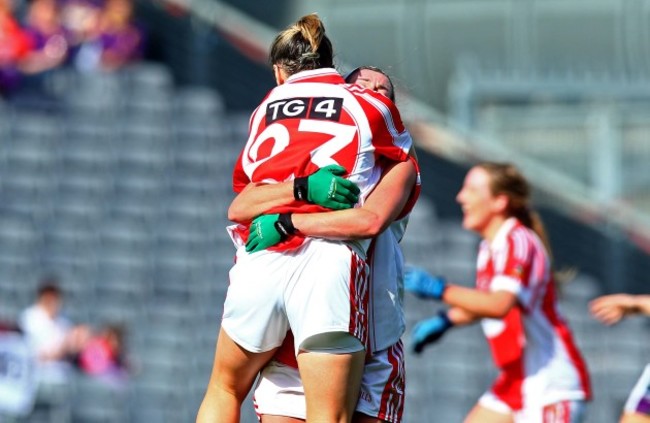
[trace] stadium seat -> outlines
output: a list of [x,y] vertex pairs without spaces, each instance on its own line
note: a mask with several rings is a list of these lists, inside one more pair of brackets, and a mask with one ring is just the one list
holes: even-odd
[[126,92],[133,96],[145,96],[151,94],[155,95],[161,92],[171,92],[174,88],[173,76],[168,68],[162,64],[151,62],[140,62],[131,65],[120,73]]
[[80,375],[74,379],[72,411],[73,409],[73,422],[96,423],[122,423],[130,421],[129,414],[129,392],[124,380],[111,380],[110,377],[97,377]]

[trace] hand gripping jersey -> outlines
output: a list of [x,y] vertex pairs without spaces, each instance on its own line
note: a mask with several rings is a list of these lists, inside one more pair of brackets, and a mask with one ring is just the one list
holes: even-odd
[[[274,88],[254,112],[249,122],[249,138],[236,164],[233,175],[233,187],[235,192],[240,192],[249,182],[266,183],[279,183],[308,175],[325,166],[335,164],[343,166],[348,172],[348,178],[359,186],[361,203],[381,178],[381,160],[402,162],[407,159],[412,140],[402,124],[400,115],[393,103],[384,96],[355,85],[347,85],[341,76],[332,68],[300,72],[292,76],[283,84]],[[267,213],[328,211],[322,207],[297,200],[287,205],[270,210]],[[303,243],[304,238],[296,234],[274,248],[278,250],[294,249]],[[247,229],[240,226],[236,232],[244,241],[247,237]],[[369,241],[361,244],[362,251],[367,248]]]
[[500,374],[492,388],[492,392],[515,411],[529,406],[533,403],[549,404],[564,400],[582,400],[591,398],[590,385],[586,366],[572,338],[571,332],[557,310],[554,284],[548,256],[542,243],[535,233],[515,219],[511,218],[504,223],[491,243],[483,240],[479,250],[477,268],[477,289],[485,291],[510,291],[518,297],[518,304],[502,319],[482,319],[482,326]]

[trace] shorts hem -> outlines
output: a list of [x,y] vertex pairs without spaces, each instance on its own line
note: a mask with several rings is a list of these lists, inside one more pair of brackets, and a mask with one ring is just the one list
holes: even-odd
[[244,341],[239,337],[232,335],[226,326],[222,323],[221,327],[224,331],[231,339],[231,340],[244,349],[252,353],[261,353],[269,351],[282,345],[282,342],[273,345],[258,347]]
[[342,332],[347,333],[351,336],[359,340],[364,347],[364,350],[366,350],[366,346],[359,338],[359,337],[350,332],[349,327],[333,327],[329,328],[325,328],[317,332],[311,333],[306,336],[303,336],[300,342],[295,342],[295,347],[296,353],[301,351],[301,345],[308,339],[314,336],[320,335],[337,332]]

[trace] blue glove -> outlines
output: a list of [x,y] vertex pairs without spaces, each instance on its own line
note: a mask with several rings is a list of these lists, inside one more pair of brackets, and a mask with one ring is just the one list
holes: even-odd
[[446,311],[441,311],[433,317],[423,320],[417,323],[411,332],[411,336],[413,344],[413,352],[417,354],[421,353],[426,345],[436,342],[443,336],[446,331],[453,327],[453,324],[449,318]]
[[404,286],[405,290],[414,294],[421,298],[433,298],[431,299],[441,300],[445,289],[447,285],[446,281],[444,277],[431,275],[421,268],[412,267],[407,269],[405,273]]

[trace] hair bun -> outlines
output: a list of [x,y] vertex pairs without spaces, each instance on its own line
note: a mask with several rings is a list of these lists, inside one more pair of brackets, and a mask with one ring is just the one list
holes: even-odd
[[320,54],[316,52],[307,52],[302,54],[299,58],[299,63],[304,64],[311,61],[315,61],[319,59],[320,58]]

